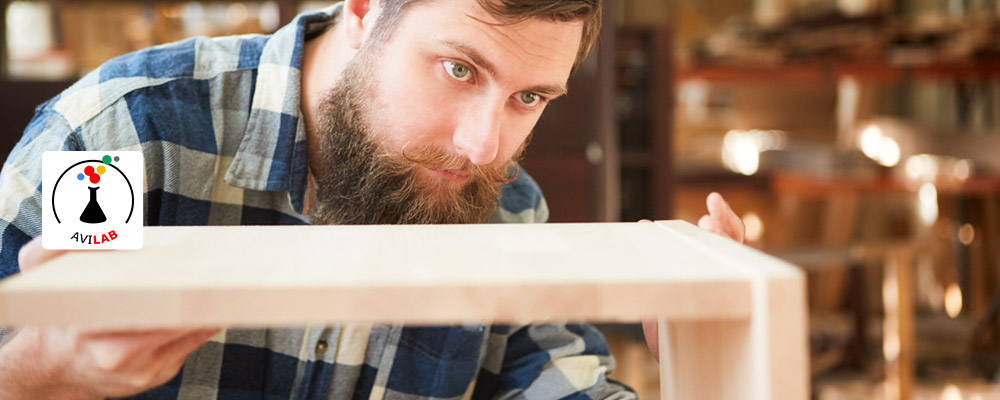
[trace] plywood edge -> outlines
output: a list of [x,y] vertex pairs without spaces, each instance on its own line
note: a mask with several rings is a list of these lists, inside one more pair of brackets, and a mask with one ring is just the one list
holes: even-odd
[[745,371],[751,375],[748,388],[749,398],[762,399],[776,398],[789,399],[807,399],[809,395],[808,354],[808,333],[804,274],[799,268],[719,235],[708,232],[683,221],[656,221],[661,226],[706,251],[710,251],[727,265],[746,275],[752,281],[752,314],[749,329],[749,359],[750,364]]
[[792,264],[745,245],[740,244],[728,238],[704,230],[685,221],[677,220],[655,221],[655,223],[666,229],[690,240],[709,250],[721,258],[740,261],[735,263],[729,263],[730,266],[743,270],[755,276],[762,276],[768,279],[781,279],[804,280],[805,276],[801,269]]
[[771,373],[770,382],[773,398],[788,399],[808,399],[810,392],[810,381],[808,329],[808,315],[806,295],[806,284],[804,280],[779,279],[768,281],[767,302],[766,306],[769,314],[768,330],[768,356]]
[[[748,282],[688,283],[601,285],[569,285],[558,287],[547,285],[507,285],[452,287],[371,287],[255,290],[181,289],[170,291],[121,290],[84,293],[41,291],[0,291],[0,326],[45,325],[72,325],[109,328],[116,327],[151,327],[225,325],[239,326],[294,325],[306,323],[365,322],[448,323],[473,320],[492,321],[497,323],[562,320],[570,319],[597,322],[630,322],[656,315],[668,315],[675,320],[749,320],[751,312],[750,304],[751,288]],[[733,294],[728,298],[710,295],[721,291]]]

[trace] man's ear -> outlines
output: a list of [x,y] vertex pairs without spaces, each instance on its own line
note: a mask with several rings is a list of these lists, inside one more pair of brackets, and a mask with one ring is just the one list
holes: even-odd
[[347,0],[344,2],[343,15],[343,23],[345,23],[345,31],[348,44],[355,50],[359,49],[375,24],[380,4],[380,0]]

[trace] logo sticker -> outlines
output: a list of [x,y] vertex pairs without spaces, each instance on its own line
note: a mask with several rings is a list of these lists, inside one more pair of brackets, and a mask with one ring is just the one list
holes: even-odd
[[99,152],[91,151],[50,151],[43,154],[42,182],[43,218],[42,224],[43,247],[47,249],[138,249],[142,247],[143,199],[143,161],[141,152],[133,151]]

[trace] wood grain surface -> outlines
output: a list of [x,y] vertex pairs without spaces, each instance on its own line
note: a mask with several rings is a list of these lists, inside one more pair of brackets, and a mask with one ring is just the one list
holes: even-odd
[[802,278],[795,268],[724,239],[707,246],[696,227],[677,221],[652,223],[634,223],[426,226],[145,227],[145,247],[135,251],[73,252],[34,270],[0,282],[0,325],[67,324],[107,328],[204,325],[252,326],[345,321],[444,323],[470,320],[511,322],[534,320],[583,319],[594,321],[633,321],[643,317],[659,316],[677,320],[750,318],[752,274],[739,263],[753,253],[755,263],[764,263],[775,278]]

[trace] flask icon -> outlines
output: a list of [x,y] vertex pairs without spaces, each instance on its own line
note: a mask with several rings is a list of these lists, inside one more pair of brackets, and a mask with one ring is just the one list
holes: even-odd
[[97,200],[97,190],[101,187],[88,187],[90,194],[90,199],[87,205],[83,211],[80,217],[81,222],[88,223],[101,223],[106,221],[107,219]]

